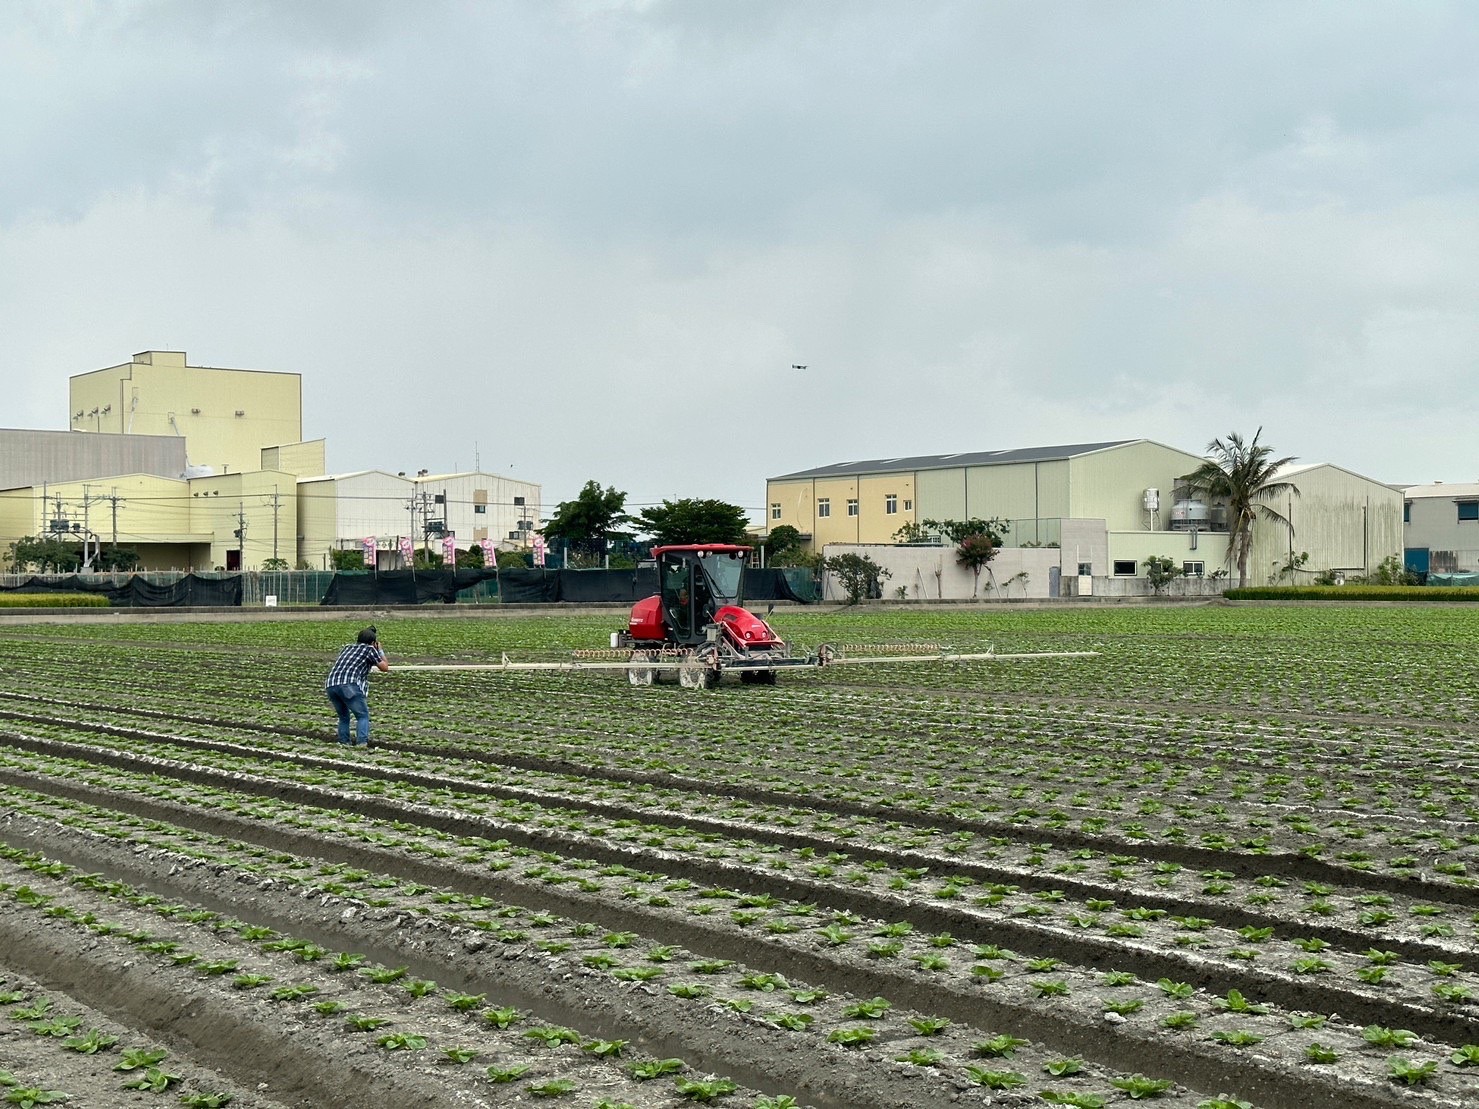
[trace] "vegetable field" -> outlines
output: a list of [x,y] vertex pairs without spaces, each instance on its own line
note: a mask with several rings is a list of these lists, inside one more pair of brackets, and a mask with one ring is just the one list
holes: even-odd
[[[347,622],[5,624],[0,638],[0,1105],[497,1106],[931,1109],[949,1105],[1315,1109],[1479,1106],[1479,806],[1478,621],[1458,605],[779,612],[777,630],[800,645],[935,642],[964,651],[1099,651],[1093,658],[825,669],[784,674],[778,686],[631,687],[619,673],[399,672],[373,679],[374,748],[339,748],[321,686],[330,661],[358,626]],[[377,618],[392,663],[478,661],[601,645],[623,618],[494,615],[455,619]]]

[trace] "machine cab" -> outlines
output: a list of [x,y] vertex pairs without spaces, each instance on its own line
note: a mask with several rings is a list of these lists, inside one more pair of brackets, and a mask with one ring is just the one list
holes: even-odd
[[697,643],[705,638],[705,627],[715,621],[716,613],[724,606],[741,604],[741,581],[749,547],[712,544],[655,548],[653,552],[658,564],[661,602],[666,623],[675,641],[685,644]]

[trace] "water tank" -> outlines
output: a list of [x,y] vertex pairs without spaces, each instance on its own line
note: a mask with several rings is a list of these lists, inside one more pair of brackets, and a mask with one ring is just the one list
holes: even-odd
[[1172,530],[1207,530],[1210,516],[1207,503],[1197,498],[1186,498],[1175,501],[1171,509],[1171,521],[1170,525]]
[[1146,511],[1153,512],[1159,511],[1160,503],[1160,494],[1158,489],[1154,488],[1147,488],[1144,492],[1144,507]]

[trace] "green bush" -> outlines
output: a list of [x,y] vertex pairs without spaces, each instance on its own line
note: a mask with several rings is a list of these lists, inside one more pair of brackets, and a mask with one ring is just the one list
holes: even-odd
[[109,601],[105,594],[54,593],[0,593],[0,608],[22,608],[109,607]]
[[1437,602],[1479,602],[1479,587],[1439,587],[1383,585],[1347,585],[1343,586],[1279,586],[1232,588],[1225,591],[1225,596],[1231,600],[1404,601]]

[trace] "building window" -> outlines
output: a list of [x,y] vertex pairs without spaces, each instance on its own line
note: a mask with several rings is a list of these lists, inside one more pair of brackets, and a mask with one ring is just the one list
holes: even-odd
[[473,507],[474,514],[486,514],[487,510],[487,506],[484,504],[475,504]]
[[1182,567],[1183,575],[1200,577],[1204,575],[1204,561],[1184,561]]
[[1113,573],[1117,576],[1134,576],[1136,571],[1136,564],[1135,560],[1114,560],[1113,565]]
[[886,514],[896,514],[898,511],[898,498],[896,494],[887,494],[885,497],[885,510]]
[[1470,502],[1459,502],[1457,505],[1457,519],[1460,521],[1479,521],[1479,501],[1472,501]]
[[816,515],[820,518],[830,517],[830,498],[819,498],[816,505]]
[[903,503],[903,509],[905,512],[909,512],[913,510],[913,504],[911,499],[906,499]]
[[525,498],[522,496],[513,496],[513,505],[520,506],[525,504]]
[[1080,562],[1078,565],[1078,576],[1083,577],[1088,576],[1092,576],[1092,564],[1087,562]]
[[780,503],[772,503],[770,506],[770,516],[772,520],[778,520],[782,518],[782,507]]
[[850,517],[857,517],[859,514],[859,503],[857,499],[847,499],[847,515]]
[[1411,520],[1411,515],[1412,501],[1405,501],[1403,509],[1403,524],[1410,524]]

